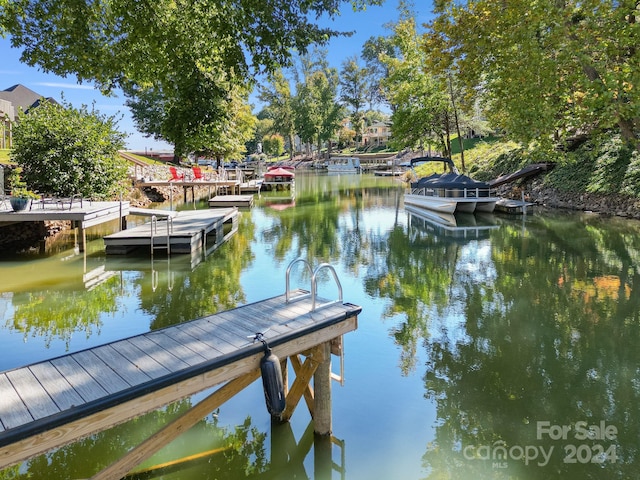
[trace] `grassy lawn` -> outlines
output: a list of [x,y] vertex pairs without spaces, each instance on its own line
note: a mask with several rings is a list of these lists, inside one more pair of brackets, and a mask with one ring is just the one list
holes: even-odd
[[10,151],[9,149],[0,149],[0,163],[10,163],[9,155]]

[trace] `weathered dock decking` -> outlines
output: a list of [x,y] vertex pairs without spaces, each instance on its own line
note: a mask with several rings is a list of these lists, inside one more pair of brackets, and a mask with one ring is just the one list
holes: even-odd
[[[125,254],[144,246],[150,250],[163,249],[169,253],[190,253],[201,248],[207,249],[211,246],[218,246],[237,230],[238,208],[224,208],[222,209],[207,209],[175,212],[175,214],[163,211],[158,211],[157,218],[152,221],[105,236],[104,243],[107,254]],[[231,223],[231,229],[226,235],[224,232],[224,225]],[[134,214],[142,214],[138,211],[134,210]]]
[[[262,343],[251,340],[257,332],[263,332],[273,352],[282,360],[309,352],[357,328],[357,317],[362,307],[340,301],[327,302],[299,289],[282,295],[220,313],[5,372],[0,373],[0,469],[106,429],[145,413],[209,388],[228,382],[211,395],[215,402],[222,402],[259,377],[259,366],[263,351]],[[315,370],[296,361],[291,361],[303,383],[293,386],[287,397],[287,411],[289,416],[305,390],[306,383]],[[144,456],[137,452],[133,457],[123,459],[107,473],[94,478],[122,478],[113,472],[125,472]],[[193,423],[207,414],[203,400],[190,415]],[[153,437],[142,448],[147,452],[159,446]],[[186,427],[183,423],[172,435],[177,435]],[[327,360],[315,359],[325,365]]]

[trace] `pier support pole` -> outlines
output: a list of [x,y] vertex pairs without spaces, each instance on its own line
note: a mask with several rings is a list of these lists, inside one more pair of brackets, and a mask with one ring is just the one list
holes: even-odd
[[323,359],[316,370],[314,376],[314,398],[315,402],[314,413],[314,430],[316,434],[323,435],[330,435],[332,432],[332,417],[331,384],[331,355],[330,342],[327,342],[320,346],[323,352]]

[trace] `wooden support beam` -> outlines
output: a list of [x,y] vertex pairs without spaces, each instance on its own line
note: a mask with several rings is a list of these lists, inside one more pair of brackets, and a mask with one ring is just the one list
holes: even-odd
[[[281,421],[289,421],[302,396],[309,387],[309,383],[315,372],[317,367],[324,359],[324,350],[319,350],[315,346],[310,352],[300,369],[296,373],[296,378],[286,398],[286,406],[284,411],[281,416]],[[290,357],[293,365],[293,355]]]
[[314,378],[315,400],[314,414],[315,433],[322,435],[330,435],[332,431],[331,378],[331,343],[328,341],[317,347],[323,352],[323,359],[315,371]]
[[260,375],[260,370],[255,370],[229,382],[204,399],[180,417],[174,420],[115,463],[93,476],[90,480],[106,480],[120,478],[124,476],[133,468],[154,454],[176,438],[184,433],[203,418],[256,380]]
[[[304,398],[312,418],[314,413],[314,395],[313,388],[309,382],[303,392]],[[296,377],[301,374],[303,366],[300,356],[296,355],[291,357],[291,361]]]

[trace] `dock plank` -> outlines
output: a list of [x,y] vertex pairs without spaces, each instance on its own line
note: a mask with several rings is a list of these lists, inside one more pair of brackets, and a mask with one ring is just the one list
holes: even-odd
[[63,375],[50,362],[46,362],[33,365],[29,368],[49,395],[56,404],[60,410],[64,410],[85,402]]
[[106,364],[110,366],[118,375],[130,385],[137,385],[145,382],[151,379],[148,375],[141,370],[137,365],[128,358],[120,353],[111,345],[105,345],[94,349],[91,351],[95,354]]
[[86,402],[92,401],[107,395],[107,391],[92,377],[78,363],[73,357],[60,357],[50,361],[54,365],[73,387],[83,399]]
[[190,366],[196,365],[206,360],[206,358],[190,349],[187,345],[183,345],[175,340],[169,335],[167,335],[165,331],[155,331],[146,335],[147,338],[162,347],[176,357],[181,359]]
[[177,357],[159,345],[155,342],[151,341],[148,337],[143,335],[135,337],[129,339],[130,344],[131,343],[149,355],[154,360],[171,372],[175,372],[188,367],[189,365],[181,359]]
[[2,426],[6,429],[10,429],[32,421],[33,417],[5,374],[0,374],[0,391],[3,393],[0,396],[0,415]]
[[151,378],[157,378],[169,374],[171,372],[151,356],[142,350],[132,342],[126,339],[122,341],[112,344],[113,348],[123,355],[126,356],[143,372]]
[[7,377],[35,420],[58,413],[60,410],[47,393],[40,383],[29,369],[17,369],[6,373]]
[[101,359],[91,350],[86,350],[73,354],[73,357],[82,368],[99,384],[109,393],[115,393],[130,386],[127,382],[114,371],[109,364],[106,363]]
[[215,331],[207,331],[200,327],[207,322],[190,322],[186,324],[181,324],[176,327],[181,330],[197,339],[211,348],[221,354],[226,354],[231,352],[236,349],[232,344],[224,340],[217,335],[216,335]]
[[199,324],[199,327],[208,332],[214,332],[222,339],[237,348],[241,348],[247,345],[247,336],[253,333],[242,327],[235,327],[220,314],[218,314],[214,317],[208,318],[206,322]]

